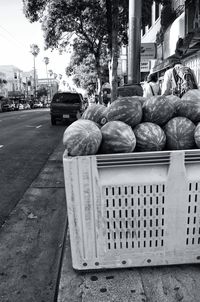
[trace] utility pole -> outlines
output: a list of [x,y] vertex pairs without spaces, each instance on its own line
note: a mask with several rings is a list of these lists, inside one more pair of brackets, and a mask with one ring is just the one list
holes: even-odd
[[140,61],[141,39],[141,17],[142,1],[140,0],[129,0],[129,21],[128,44],[128,84],[122,87],[118,87],[118,95],[121,96],[132,96],[136,95],[141,96],[143,95],[143,91],[141,86],[140,83]]

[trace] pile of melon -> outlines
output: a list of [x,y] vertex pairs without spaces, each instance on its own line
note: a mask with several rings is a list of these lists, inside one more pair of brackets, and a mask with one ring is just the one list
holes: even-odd
[[200,148],[200,90],[196,89],[187,92],[181,99],[175,96],[156,96],[149,98],[145,98],[136,96],[130,97],[120,97],[112,103],[108,108],[103,105],[95,104],[88,107],[80,119],[71,124],[65,131],[63,137],[63,143],[70,156],[76,156],[101,154],[160,151],[165,150],[183,150]]

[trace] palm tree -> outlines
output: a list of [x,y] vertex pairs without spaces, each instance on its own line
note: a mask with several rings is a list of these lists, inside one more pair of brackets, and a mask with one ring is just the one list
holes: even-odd
[[49,72],[50,80],[50,93],[52,99],[52,82],[51,78],[53,75],[53,70],[50,69],[48,72]]
[[[47,67],[49,63],[49,58],[48,57],[44,57],[44,62],[46,66],[46,70],[47,80],[48,87],[47,92],[47,103],[49,99],[49,85],[50,87],[49,80]],[[51,95],[50,96],[51,98]]]
[[31,53],[33,55],[34,63],[34,99],[36,99],[36,74],[35,63],[35,59],[39,53],[40,50],[38,46],[39,45],[33,44],[30,45]]

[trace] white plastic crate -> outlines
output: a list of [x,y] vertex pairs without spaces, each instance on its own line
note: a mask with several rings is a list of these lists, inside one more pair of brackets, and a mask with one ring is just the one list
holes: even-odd
[[141,153],[117,154],[73,157],[68,157],[66,150],[63,156],[64,174],[72,256],[73,268],[79,270],[91,269],[162,265],[200,262],[200,150],[190,150],[186,151],[169,151]]

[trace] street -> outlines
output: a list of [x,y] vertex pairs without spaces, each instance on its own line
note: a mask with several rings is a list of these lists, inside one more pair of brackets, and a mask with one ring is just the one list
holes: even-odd
[[27,189],[39,173],[41,169],[44,165],[48,158],[62,138],[66,125],[59,125],[52,127],[50,121],[49,109],[35,109],[37,110],[17,111],[0,113],[0,227],[4,223],[7,218]]

